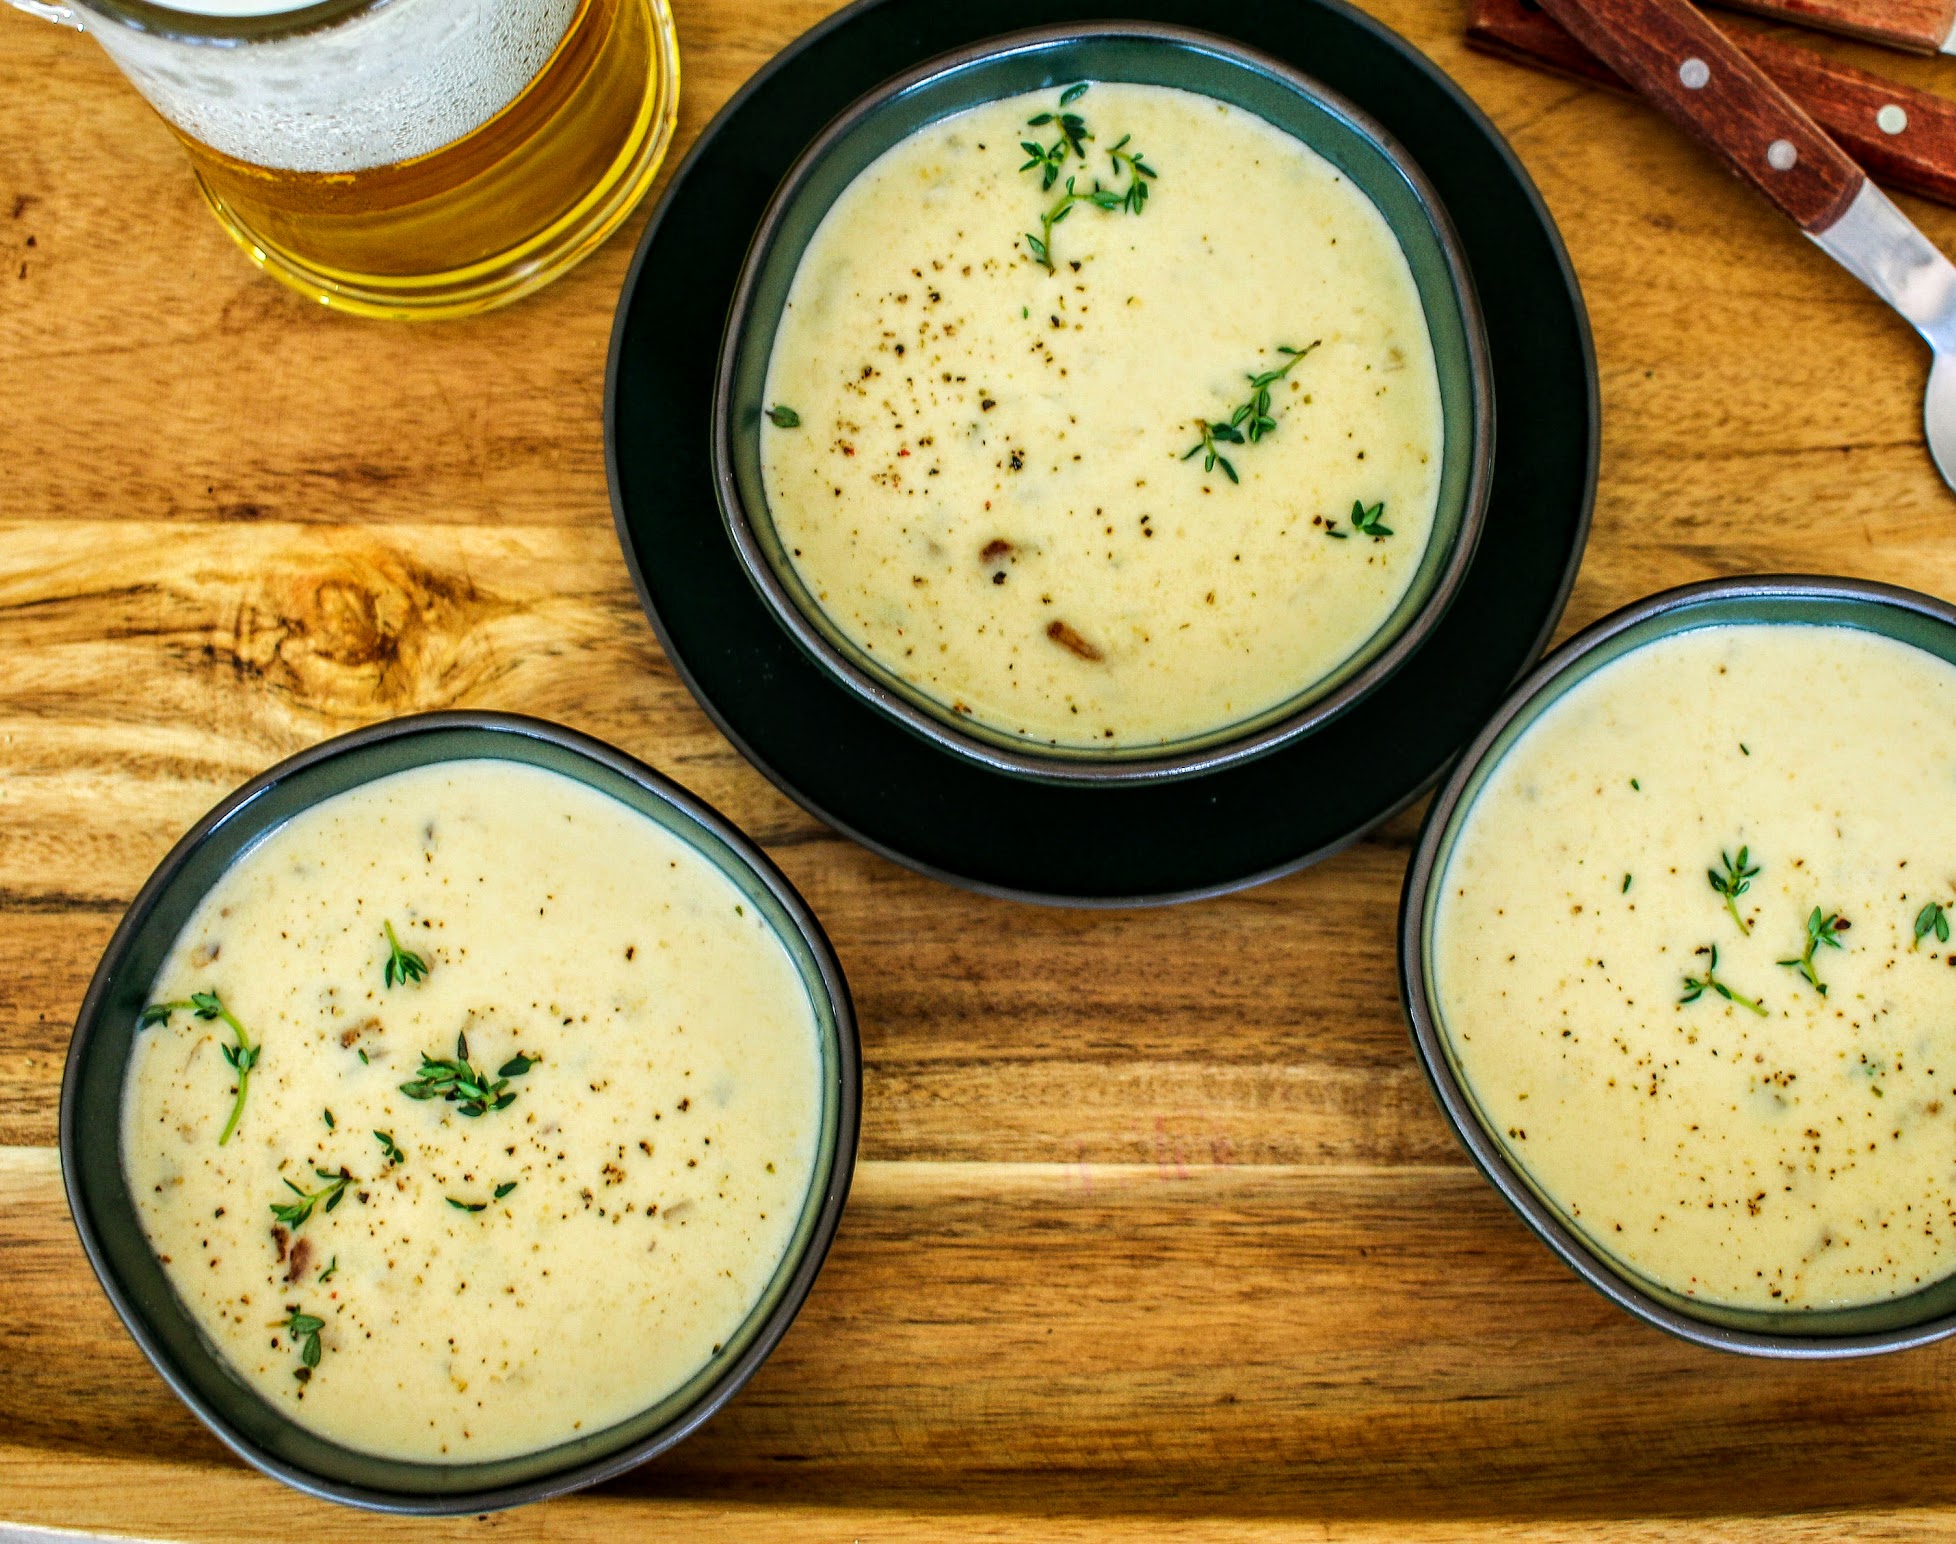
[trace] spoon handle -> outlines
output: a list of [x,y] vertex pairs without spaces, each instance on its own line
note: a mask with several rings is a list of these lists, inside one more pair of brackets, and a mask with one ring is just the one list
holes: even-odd
[[1541,7],[1662,111],[1717,153],[1738,176],[1749,182],[1811,235],[1835,226],[1867,181],[1866,175],[1813,120],[1741,50],[1685,0],[1540,0]]

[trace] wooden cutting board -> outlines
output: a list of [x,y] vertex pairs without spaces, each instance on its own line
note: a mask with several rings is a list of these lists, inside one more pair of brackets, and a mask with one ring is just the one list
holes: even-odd
[[[545,295],[478,321],[412,328],[336,318],[253,275],[201,207],[170,137],[85,38],[0,10],[0,1519],[181,1539],[1242,1539],[1822,1539],[1956,1534],[1956,1345],[1844,1366],[1778,1366],[1695,1351],[1628,1320],[1554,1263],[1464,1164],[1414,1068],[1393,987],[1392,925],[1414,817],[1315,870],[1232,899],[1150,913],[1076,914],[985,901],[916,877],[829,834],[747,768],[685,693],[639,612],[613,538],[602,466],[599,394],[611,313],[638,225]],[[118,913],[171,841],[221,794],[269,762],[344,728],[411,709],[462,705],[535,711],[607,738],[693,786],[766,844],[827,923],[859,997],[868,1067],[862,1169],[832,1262],[783,1348],[730,1410],[671,1455],[586,1497],[483,1521],[389,1522],[307,1501],[233,1462],[162,1386],[115,1322],[73,1239],[53,1157],[58,1082],[71,1015]],[[1371,0],[1371,8],[1452,70],[1510,136],[1562,225],[1592,305],[1607,418],[1601,497],[1568,628],[1661,585],[1750,570],[1836,570],[1956,595],[1956,507],[1918,443],[1923,354],[1903,325],[1637,102],[1468,53],[1465,0]],[[824,0],[685,0],[682,146],[753,69],[829,8]],[[1956,66],[1825,41],[1830,54],[1950,93]],[[1956,251],[1956,212],[1910,205],[1934,238]]]

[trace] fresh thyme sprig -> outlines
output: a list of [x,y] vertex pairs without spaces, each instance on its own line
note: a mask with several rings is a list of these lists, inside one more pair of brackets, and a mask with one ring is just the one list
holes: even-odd
[[300,1198],[293,1203],[272,1203],[271,1208],[277,1220],[296,1230],[310,1218],[315,1208],[323,1202],[323,1213],[330,1213],[341,1201],[352,1177],[344,1167],[334,1171],[315,1167],[314,1174],[329,1183],[315,1191],[306,1191],[288,1179],[282,1181]]
[[388,988],[420,980],[428,974],[428,965],[421,955],[404,948],[399,942],[389,921],[384,921],[383,926],[390,949],[390,955],[384,967],[384,985]]
[[1939,903],[1931,901],[1918,912],[1914,921],[1911,951],[1916,949],[1924,937],[1933,932],[1940,943],[1948,943],[1952,934],[1947,910]]
[[1814,907],[1806,922],[1806,942],[1801,956],[1777,961],[1782,966],[1797,969],[1821,996],[1828,995],[1828,986],[1819,980],[1813,962],[1816,948],[1822,946],[1843,950],[1838,934],[1849,929],[1852,924],[1837,913],[1824,915],[1819,907]]
[[297,1305],[288,1305],[289,1318],[279,1321],[272,1321],[274,1328],[284,1330],[299,1350],[302,1366],[294,1371],[295,1378],[302,1383],[309,1381],[321,1358],[320,1333],[325,1326],[325,1321],[319,1317],[301,1312]]
[[1738,993],[1716,977],[1718,954],[1715,944],[1701,947],[1694,952],[1707,957],[1703,975],[1699,977],[1687,975],[1684,979],[1685,994],[1678,1000],[1681,1006],[1696,1002],[1708,989],[1722,998],[1743,1007],[1760,1016],[1766,1016],[1767,1011],[1762,1002]]
[[1276,352],[1290,356],[1284,365],[1258,373],[1245,372],[1251,386],[1246,401],[1236,408],[1227,421],[1196,420],[1199,441],[1179,458],[1185,462],[1200,453],[1205,455],[1203,469],[1207,473],[1219,467],[1233,484],[1241,480],[1228,458],[1217,449],[1218,442],[1233,444],[1254,443],[1275,430],[1277,423],[1273,414],[1270,388],[1320,345],[1321,340],[1315,340],[1301,349],[1279,344]]
[[[1362,501],[1355,500],[1349,519],[1354,530],[1359,534],[1381,539],[1394,535],[1393,529],[1383,524],[1384,501],[1380,501],[1368,508]],[[1350,533],[1337,529],[1337,523],[1334,519],[1326,521],[1324,534],[1335,539],[1347,539]]]
[[1086,158],[1085,141],[1092,138],[1081,115],[1064,111],[1089,90],[1089,82],[1079,82],[1062,91],[1057,110],[1039,113],[1027,121],[1028,127],[1058,126],[1060,138],[1050,147],[1022,139],[1021,146],[1030,158],[1019,170],[1041,169],[1042,191],[1049,191],[1058,179],[1069,153],[1083,162]]
[[1381,538],[1393,535],[1392,529],[1383,525],[1382,520],[1384,502],[1380,501],[1368,508],[1360,501],[1355,501],[1351,517],[1352,526],[1361,534]]
[[405,1153],[397,1144],[391,1133],[373,1129],[372,1134],[380,1143],[384,1160],[390,1164],[399,1164],[405,1161]]
[[1742,845],[1738,851],[1736,859],[1721,850],[1721,861],[1724,867],[1724,873],[1711,869],[1706,870],[1710,886],[1725,899],[1726,906],[1742,934],[1749,936],[1751,929],[1740,914],[1736,905],[1737,898],[1748,891],[1751,879],[1761,872],[1757,865],[1748,865],[1749,848]]
[[[1241,481],[1232,464],[1216,447],[1216,438],[1222,437],[1233,443],[1242,443],[1242,436],[1225,424],[1213,425],[1205,420],[1197,419],[1200,441],[1180,458],[1186,461],[1199,452],[1205,453],[1204,472],[1211,472],[1219,466],[1233,484]],[[1219,437],[1218,430],[1224,431]]]
[[[1029,253],[1050,273],[1057,270],[1052,255],[1052,231],[1079,204],[1086,203],[1105,212],[1142,213],[1149,193],[1148,180],[1158,177],[1139,151],[1128,151],[1132,136],[1123,136],[1108,152],[1114,176],[1127,175],[1126,187],[1104,188],[1096,177],[1090,189],[1080,190],[1077,176],[1066,176],[1061,197],[1042,215],[1040,235],[1025,234]],[[1039,113],[1028,120],[1028,127],[1057,126],[1059,136],[1051,146],[1023,139],[1020,146],[1029,156],[1019,170],[1039,170],[1042,192],[1050,192],[1059,181],[1069,157],[1087,163],[1086,142],[1094,138],[1081,115],[1065,110],[1088,91],[1088,82],[1073,84],[1061,94],[1058,110]]]
[[224,1060],[238,1074],[234,1102],[217,1144],[225,1145],[237,1127],[246,1098],[250,1074],[261,1056],[263,1043],[253,1046],[243,1025],[224,1004],[216,991],[194,992],[188,1000],[152,1004],[143,1010],[139,1020],[139,1029],[165,1023],[174,1012],[188,1012],[202,1020],[221,1019],[233,1032],[236,1043],[220,1047]]
[[470,1065],[465,1033],[458,1033],[456,1059],[450,1060],[432,1058],[423,1052],[417,1078],[398,1087],[410,1098],[424,1100],[438,1097],[458,1104],[458,1113],[471,1118],[508,1107],[516,1098],[515,1091],[506,1091],[508,1080],[528,1072],[536,1060],[520,1052],[498,1069],[495,1081]]

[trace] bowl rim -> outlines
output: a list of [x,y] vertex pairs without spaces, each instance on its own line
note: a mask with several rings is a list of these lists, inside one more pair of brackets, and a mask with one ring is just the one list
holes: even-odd
[[1396,954],[1400,994],[1417,1058],[1448,1126],[1475,1166],[1537,1238],[1594,1290],[1642,1321],[1700,1347],[1767,1358],[1795,1360],[1832,1360],[1917,1348],[1956,1334],[1956,1312],[1885,1330],[1825,1336],[1772,1333],[1711,1322],[1674,1308],[1606,1265],[1529,1185],[1502,1143],[1488,1131],[1446,1055],[1444,1032],[1426,973],[1427,899],[1443,840],[1501,734],[1544,693],[1593,652],[1640,624],[1716,601],[1755,599],[1824,600],[1899,609],[1940,623],[1956,635],[1956,606],[1914,590],[1874,580],[1812,574],[1762,574],[1692,582],[1642,597],[1595,621],[1558,646],[1519,681],[1453,765],[1425,816],[1402,889]]
[[[481,710],[449,710],[406,715],[327,739],[276,763],[225,796],[174,843],[129,904],[104,951],[81,1003],[66,1054],[59,1108],[58,1151],[67,1206],[90,1266],[124,1326],[164,1382],[226,1447],[255,1468],[309,1495],[372,1510],[406,1515],[435,1516],[498,1510],[576,1491],[624,1473],[684,1440],[734,1398],[773,1351],[801,1310],[833,1244],[854,1176],[860,1133],[862,1066],[860,1035],[846,976],[821,924],[794,886],[757,844],[710,805],[667,776],[601,740],[559,724],[527,715]],[[693,1405],[665,1425],[613,1452],[517,1483],[432,1493],[385,1490],[322,1476],[263,1449],[238,1430],[182,1375],[149,1328],[146,1317],[115,1275],[81,1186],[79,1065],[99,1022],[112,978],[164,893],[211,833],[276,784],[320,764],[388,742],[456,730],[508,735],[565,748],[626,778],[704,828],[747,864],[784,911],[815,961],[837,1032],[839,1089],[835,1146],[827,1188],[806,1245],[781,1296],[752,1340]],[[422,766],[466,757],[438,757]]]
[[[1112,20],[1021,28],[954,49],[891,76],[844,108],[797,157],[774,192],[750,241],[724,326],[714,380],[711,451],[713,478],[721,520],[745,573],[776,620],[819,668],[872,707],[945,751],[1008,775],[1061,784],[1128,786],[1199,776],[1260,757],[1322,728],[1384,683],[1430,637],[1459,593],[1480,540],[1492,488],[1496,412],[1491,354],[1477,288],[1457,231],[1443,201],[1416,161],[1382,123],[1351,100],[1280,58],[1222,35],[1169,23]],[[1077,41],[1125,37],[1206,52],[1276,79],[1348,123],[1378,150],[1408,185],[1433,230],[1460,315],[1473,401],[1460,529],[1425,601],[1384,648],[1338,687],[1255,731],[1185,752],[1104,760],[1049,755],[992,743],[912,703],[836,648],[794,602],[761,549],[752,516],[740,494],[733,463],[732,391],[736,355],[747,332],[764,264],[782,224],[817,167],[853,130],[892,100],[939,77],[989,60]]]

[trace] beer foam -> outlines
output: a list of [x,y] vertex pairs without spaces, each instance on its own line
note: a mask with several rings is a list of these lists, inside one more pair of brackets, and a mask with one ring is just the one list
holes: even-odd
[[275,15],[305,8],[316,0],[173,0],[167,4],[161,5],[160,9],[199,16],[242,17]]
[[[180,131],[230,157],[271,170],[349,173],[420,157],[464,137],[505,108],[536,75],[565,36],[581,0],[385,0],[360,16],[319,31],[244,46],[216,47],[167,39],[88,14],[89,29],[153,106]],[[249,0],[195,0],[203,15],[270,14],[283,7]]]

